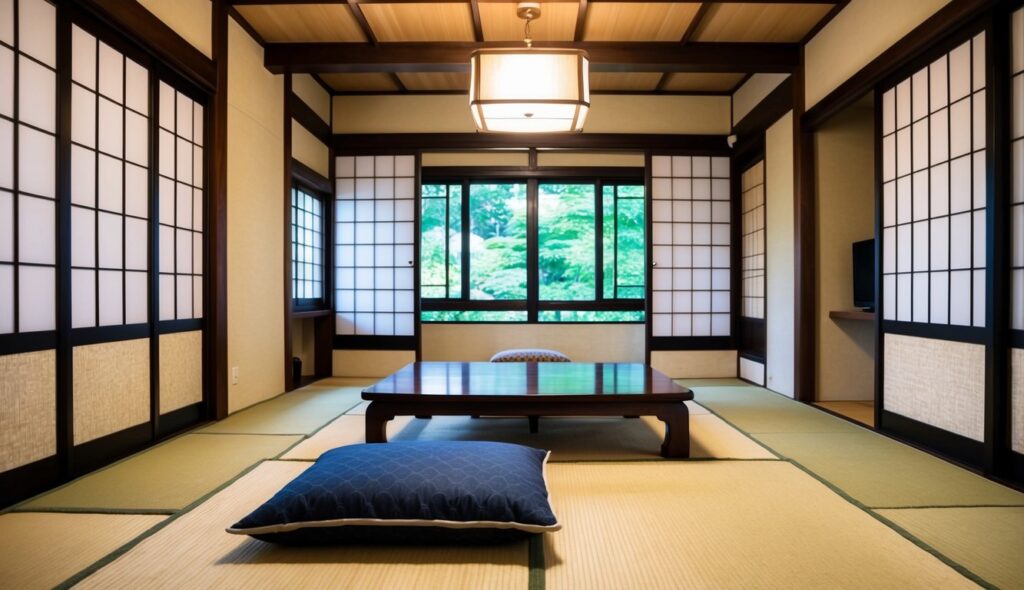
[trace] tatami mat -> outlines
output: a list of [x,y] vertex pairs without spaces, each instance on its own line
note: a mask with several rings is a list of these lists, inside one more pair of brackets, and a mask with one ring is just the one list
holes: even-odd
[[708,387],[747,386],[751,384],[738,378],[684,378],[680,379],[675,379],[676,382],[687,388]]
[[146,515],[40,513],[9,513],[0,516],[0,587],[21,590],[52,588],[128,542],[135,537],[164,520],[166,516]]
[[137,510],[175,510],[185,507],[262,459],[275,457],[299,440],[300,436],[227,435],[187,434],[85,476],[19,506],[19,510],[61,509]]
[[[400,417],[388,424],[389,440],[482,440],[508,442],[552,450],[552,461],[658,459],[665,426],[652,416],[638,419],[612,418],[540,418],[539,433],[529,433],[527,418],[480,418],[436,416],[428,420]],[[718,418],[705,412],[690,415],[691,458],[775,459],[774,455]],[[314,460],[326,451],[339,446],[364,442],[364,423],[362,415],[349,414],[339,418],[309,439],[299,444],[282,457],[286,459]]]
[[826,401],[816,402],[815,406],[820,407],[833,413],[857,421],[870,427],[874,427],[874,403],[871,401]]
[[[316,460],[322,453],[341,446],[365,443],[365,416],[355,414],[347,414],[339,417],[312,436],[298,444],[283,455],[281,459],[311,461]],[[387,432],[389,438],[393,438],[415,418],[406,416],[397,418],[388,423]]]
[[848,433],[778,434],[754,434],[756,438],[781,455],[794,460],[865,505],[871,507],[957,506],[972,505],[1024,505],[1024,494],[996,483],[923,452],[868,430]]
[[272,461],[262,464],[187,514],[177,519],[83,581],[79,588],[279,588],[323,588],[368,590],[378,588],[457,589],[527,589],[529,576],[528,547],[526,542],[511,545],[480,547],[280,547],[223,531],[308,467],[308,463]]
[[1009,508],[1003,507],[974,507],[965,508],[880,510],[878,513],[989,582],[1001,588],[1024,588],[1024,507]]
[[696,401],[705,406],[742,430],[751,434],[789,432],[809,433],[824,432],[849,432],[861,428],[856,425],[808,405],[800,403],[759,387],[747,386],[745,387],[718,387],[698,388],[694,389]]
[[700,588],[840,588],[947,589],[975,587],[967,578],[840,497],[791,464],[774,461],[707,461],[703,462],[564,463],[549,465],[548,478],[556,511],[564,524],[563,530],[545,536],[546,584],[547,589]]
[[793,460],[860,502],[870,507],[903,507],[945,505],[1024,505],[1024,495],[925,453],[815,408],[756,386],[737,387],[722,386],[695,389],[697,401],[782,456]]
[[280,395],[267,401],[242,410],[201,430],[208,433],[285,434],[310,434],[329,422],[339,415],[359,404],[361,399],[361,390],[370,383],[365,380],[354,382],[350,380],[324,380],[298,390]]

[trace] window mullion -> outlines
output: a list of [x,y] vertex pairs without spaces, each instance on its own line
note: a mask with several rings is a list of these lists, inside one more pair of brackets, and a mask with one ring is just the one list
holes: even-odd
[[528,323],[538,323],[539,277],[539,250],[538,213],[539,183],[537,179],[532,178],[527,181],[527,287]]
[[616,184],[614,190],[615,194],[611,196],[611,250],[613,254],[611,270],[611,296],[618,300],[618,185]]
[[[444,256],[443,260],[444,268],[444,290],[446,299],[450,298],[451,294],[450,259],[450,248],[451,224],[450,210],[451,200],[451,185],[446,183],[445,186],[445,197],[444,202],[445,206],[444,219]],[[422,231],[417,228],[417,232],[422,236]],[[420,264],[422,268],[422,253],[421,255]],[[421,195],[421,212],[423,207]]]
[[461,280],[462,286],[460,299],[467,301],[470,299],[470,238],[471,234],[470,197],[470,184],[468,180],[462,181],[461,220],[461,242],[462,246],[461,257],[462,262],[461,267]]
[[603,184],[600,179],[595,182],[595,295],[595,300],[600,301],[604,299],[603,294],[604,275],[603,270],[604,230],[603,232],[604,210]]

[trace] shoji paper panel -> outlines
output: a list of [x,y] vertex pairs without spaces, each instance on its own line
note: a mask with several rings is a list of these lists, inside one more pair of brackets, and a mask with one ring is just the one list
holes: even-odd
[[54,5],[44,0],[8,0],[0,4],[0,148],[0,334],[47,331],[56,329],[55,301],[56,203],[56,11]]
[[74,347],[73,352],[74,442],[77,445],[150,421],[150,359],[148,339],[131,340]]
[[163,414],[202,401],[202,331],[159,335],[160,373],[160,413]]
[[323,264],[323,221],[324,217],[323,204],[320,199],[301,190],[293,187],[291,208],[292,250],[292,295],[295,300],[319,300],[324,297],[323,288],[324,271]]
[[205,170],[203,146],[203,106],[161,80],[159,85],[158,104],[159,135],[157,144],[158,148],[159,246],[159,320],[203,318],[203,273],[205,188]]
[[743,379],[747,380],[759,385],[765,385],[765,364],[741,357],[739,360],[739,376]]
[[414,262],[416,190],[415,157],[410,155],[374,156],[340,157],[336,159],[336,333],[344,335],[411,336],[415,334],[414,310],[415,304]]
[[72,328],[79,328],[144,323],[148,321],[149,181],[149,71],[77,26],[72,28],[72,202]]
[[1013,47],[1011,63],[1012,72],[1011,93],[1011,169],[1012,173],[1011,194],[1012,251],[1011,256],[1013,297],[1012,298],[1012,328],[1016,330],[1024,330],[1024,9],[1015,12],[1013,16]]
[[896,321],[983,327],[985,322],[986,214],[986,123],[985,37],[983,32],[930,64],[883,94],[883,282],[882,286],[884,319]]
[[731,233],[729,159],[723,157],[653,156],[652,161],[652,255],[653,271],[652,336],[730,336],[730,247]]
[[1024,454],[1024,349],[1011,349],[1011,356],[1011,449],[1016,452]]
[[979,441],[984,440],[984,403],[985,349],[983,345],[890,334],[884,336],[884,406],[885,410]]
[[56,451],[56,412],[55,351],[46,351],[0,356],[0,399],[3,403],[0,407],[0,473],[54,455]]
[[741,313],[743,317],[763,319],[765,315],[765,220],[764,163],[762,159],[742,174],[742,197],[741,201],[742,219],[742,302]]
[[[1012,26],[1011,88],[1011,169],[1012,173],[1011,190],[1011,231],[1012,301],[1011,320],[1013,330],[1024,330],[1024,8],[1013,13]],[[1014,349],[1011,354],[1012,361],[1011,422],[1011,448],[1018,453],[1024,453],[1024,350]]]

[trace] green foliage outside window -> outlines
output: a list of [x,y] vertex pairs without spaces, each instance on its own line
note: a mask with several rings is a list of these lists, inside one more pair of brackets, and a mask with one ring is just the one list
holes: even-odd
[[[537,198],[537,245],[539,301],[567,301],[592,302],[597,300],[597,248],[600,243],[603,260],[603,282],[600,288],[603,300],[643,299],[645,295],[646,248],[644,187],[640,185],[603,185],[599,212],[595,211],[597,183],[539,183]],[[526,301],[528,292],[527,184],[483,182],[469,184],[468,198],[463,198],[462,184],[424,184],[422,188],[421,232],[421,292],[424,299],[462,300],[462,207],[469,206],[470,227],[469,244],[468,301]],[[642,311],[541,310],[537,315],[540,322],[637,322],[645,319]],[[526,322],[526,311],[509,310],[450,310],[422,312],[422,321],[503,322]],[[602,233],[598,239],[598,214],[601,218]]]

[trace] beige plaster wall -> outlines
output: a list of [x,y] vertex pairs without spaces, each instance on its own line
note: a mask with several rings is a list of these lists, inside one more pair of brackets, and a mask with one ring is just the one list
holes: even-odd
[[817,400],[870,400],[874,398],[874,322],[832,319],[828,316],[830,310],[853,309],[852,242],[873,238],[874,232],[874,128],[873,107],[859,103],[824,124],[815,134],[815,148],[817,212],[817,345]]
[[949,0],[851,0],[847,6],[805,45],[806,109],[811,107],[949,2]]
[[283,78],[269,73],[263,66],[263,49],[238,24],[229,20],[228,133],[228,307],[228,364],[239,371],[239,384],[229,384],[229,409],[233,412],[278,394],[284,389],[283,267],[281,260],[283,245]]

